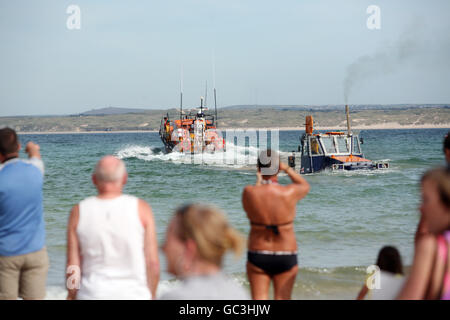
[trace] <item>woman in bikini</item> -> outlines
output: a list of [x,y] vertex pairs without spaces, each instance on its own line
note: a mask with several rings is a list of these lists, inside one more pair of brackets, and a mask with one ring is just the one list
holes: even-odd
[[439,168],[428,171],[422,178],[421,184],[422,188],[421,221],[424,227],[428,232],[418,236],[416,240],[414,260],[411,269],[410,274],[405,284],[398,297],[400,299],[441,299],[450,300],[450,254],[449,250],[450,246],[450,170],[447,168]]
[[[293,286],[298,271],[297,260],[297,243],[294,228],[294,223],[297,202],[306,196],[309,191],[309,183],[286,164],[280,162],[278,153],[268,150],[260,153],[257,165],[257,183],[253,186],[245,186],[243,193],[243,206],[250,221],[251,227],[248,243],[248,252],[247,273],[251,289],[252,299],[269,299],[269,288],[272,280],[274,287],[274,299],[290,299]],[[278,171],[283,171],[289,176],[293,183],[286,186],[278,185]]]

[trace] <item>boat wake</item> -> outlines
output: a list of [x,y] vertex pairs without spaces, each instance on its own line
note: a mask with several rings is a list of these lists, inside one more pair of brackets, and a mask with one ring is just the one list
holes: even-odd
[[[150,146],[128,145],[116,152],[116,156],[121,159],[137,159],[147,161],[169,161],[178,164],[194,164],[220,167],[239,168],[254,168],[257,162],[258,148],[254,146],[240,146],[227,142],[226,147],[226,152],[222,151],[211,153],[188,154],[177,152],[166,153],[160,148]],[[280,155],[283,157],[284,153],[280,151]]]

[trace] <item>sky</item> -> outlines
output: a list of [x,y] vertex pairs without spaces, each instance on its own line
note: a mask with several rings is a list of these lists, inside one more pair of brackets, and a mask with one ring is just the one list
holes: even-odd
[[[35,0],[0,0],[0,116],[23,115],[75,114],[96,108],[117,107],[164,109],[179,106],[180,80],[183,80],[184,107],[197,106],[208,82],[208,105],[212,102],[212,87],[215,82],[219,107],[244,104],[279,105],[312,105],[357,104],[450,103],[450,0],[385,0],[285,0],[281,1],[251,0],[127,0]],[[380,7],[380,29],[370,30],[366,23],[370,15],[366,11],[371,4]],[[68,29],[66,23],[71,14],[65,12],[71,4],[80,7],[80,29]]]

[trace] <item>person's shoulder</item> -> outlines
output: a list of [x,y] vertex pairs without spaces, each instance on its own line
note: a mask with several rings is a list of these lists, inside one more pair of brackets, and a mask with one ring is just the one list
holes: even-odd
[[77,206],[80,207],[85,205],[96,201],[97,199],[97,197],[95,196],[89,196],[83,199],[77,204],[73,207]]
[[25,163],[30,164],[38,169],[43,174],[44,174],[45,168],[44,163],[42,159],[37,157],[32,157],[30,158],[25,160],[23,159],[19,160]]
[[141,200],[137,197],[133,195],[127,194],[123,193],[125,194],[121,194],[120,197],[122,199],[131,199],[137,201]]
[[14,158],[9,160],[8,160],[0,165],[0,171],[4,169],[5,170],[16,170],[20,171],[23,170],[24,167],[30,167],[32,164],[29,159]]
[[143,199],[137,197],[133,197],[137,202],[139,210],[140,211],[151,213],[152,211],[152,209],[149,203]]
[[302,198],[308,194],[310,190],[310,185],[308,184],[304,184],[290,183],[292,184],[285,185],[284,188],[285,194],[288,196],[297,195],[295,196],[300,196],[300,198]]
[[122,194],[121,197],[123,199],[135,201],[140,205],[149,205],[145,200],[133,195],[129,194]]
[[242,194],[243,197],[247,197],[253,194],[256,188],[256,186],[252,185],[248,185],[244,187]]
[[273,194],[278,196],[285,197],[290,197],[291,195],[295,190],[295,185],[293,184],[289,184],[285,185],[281,184],[272,184],[274,185],[269,185],[270,189],[269,191]]
[[71,209],[69,217],[69,226],[72,225],[73,225],[77,226],[78,224],[79,219],[80,215],[80,206],[79,204],[75,204]]
[[138,197],[133,195],[127,194],[122,194],[120,197],[121,201],[132,202],[137,204],[138,208],[144,208],[149,205],[144,201],[146,200],[141,199]]

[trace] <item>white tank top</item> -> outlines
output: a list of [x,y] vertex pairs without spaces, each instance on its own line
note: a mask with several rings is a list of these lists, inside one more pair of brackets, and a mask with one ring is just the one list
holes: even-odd
[[394,300],[400,292],[405,282],[405,278],[401,275],[397,275],[390,272],[385,272],[387,271],[380,270],[380,289],[373,289],[369,290],[368,297],[371,300]]
[[144,250],[144,229],[139,217],[137,197],[122,195],[112,199],[100,199],[96,197],[90,197],[80,202],[79,209],[79,221],[77,229],[81,255],[81,284],[77,295],[77,299],[151,299],[151,294],[147,285],[146,264]]

